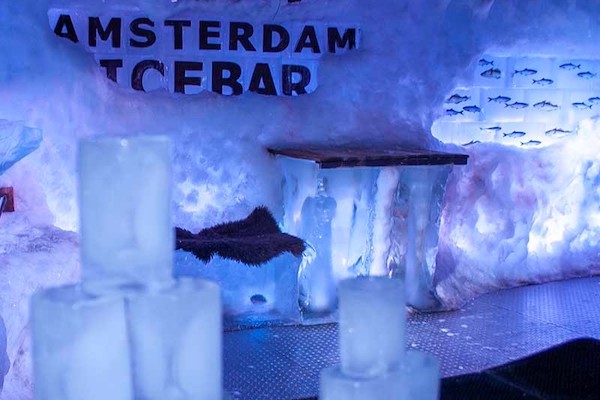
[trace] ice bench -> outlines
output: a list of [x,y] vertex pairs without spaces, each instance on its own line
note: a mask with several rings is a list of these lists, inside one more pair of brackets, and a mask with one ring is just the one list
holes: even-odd
[[300,300],[303,316],[319,318],[330,314],[336,307],[336,284],[343,278],[361,275],[383,275],[404,277],[406,284],[408,305],[421,310],[437,309],[440,305],[434,291],[432,279],[435,271],[439,228],[443,198],[449,173],[454,165],[466,165],[468,155],[425,150],[410,150],[397,148],[369,149],[350,147],[333,148],[300,146],[269,148],[269,152],[277,157],[282,166],[284,178],[283,187],[284,207],[283,230],[305,240],[310,246],[299,273]]

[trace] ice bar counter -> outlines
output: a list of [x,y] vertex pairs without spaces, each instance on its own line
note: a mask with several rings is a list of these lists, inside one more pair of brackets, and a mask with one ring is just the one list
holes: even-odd
[[283,230],[306,240],[309,250],[300,268],[299,279],[300,302],[304,319],[320,318],[336,311],[336,283],[343,279],[363,275],[398,277],[405,279],[408,305],[420,310],[434,310],[440,305],[433,290],[432,279],[435,269],[442,204],[448,177],[454,165],[466,165],[468,155],[423,150],[336,148],[300,147],[296,148],[270,148],[270,152],[276,156],[283,170],[284,209]]
[[171,279],[174,235],[170,211],[171,164],[170,143],[165,137],[107,137],[83,140],[80,145],[79,166],[81,229],[82,281],[76,285],[52,288],[33,295],[31,315],[33,346],[34,388],[35,400],[189,400],[222,398],[222,324],[221,299],[218,285],[209,281],[187,279],[175,280]]

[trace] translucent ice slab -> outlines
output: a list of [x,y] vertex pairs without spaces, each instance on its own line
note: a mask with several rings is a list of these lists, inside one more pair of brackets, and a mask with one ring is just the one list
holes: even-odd
[[215,256],[210,262],[206,263],[199,260],[192,254],[179,249],[175,254],[174,276],[179,277],[185,276],[212,280],[220,284],[222,295],[225,326],[231,328],[246,326],[256,326],[272,324],[299,323],[300,315],[298,304],[298,270],[301,259],[288,253],[283,254],[259,266],[249,266],[239,262]]
[[220,295],[218,286],[211,282],[196,280],[183,280],[168,288],[157,291],[133,290],[119,294],[96,296],[83,291],[80,286],[66,286],[37,293],[32,300],[32,327],[35,388],[35,398],[39,400],[129,400],[133,399],[166,400],[221,399],[222,393],[222,329]]
[[93,293],[101,293],[121,286],[134,285],[162,286],[170,282],[174,233],[171,217],[171,164],[170,141],[165,137],[138,137],[102,137],[83,140],[80,145],[79,164],[79,194],[81,218],[82,279],[84,288]]
[[334,168],[322,169],[314,162],[279,155],[284,174],[284,209],[283,230],[306,241],[314,254],[308,253],[300,272],[300,297],[303,315],[333,310],[335,306],[335,285],[343,278],[365,275],[387,275],[405,277],[408,291],[407,303],[419,309],[436,309],[439,305],[432,285],[432,277],[435,270],[442,202],[451,165]]
[[400,279],[391,279],[383,277],[363,277],[343,280],[339,285],[339,332],[341,367],[344,374],[357,377],[371,377],[385,374],[398,368],[403,357],[406,340],[406,314],[404,284]]

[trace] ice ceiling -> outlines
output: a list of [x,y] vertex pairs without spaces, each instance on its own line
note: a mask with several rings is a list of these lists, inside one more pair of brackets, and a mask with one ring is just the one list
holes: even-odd
[[[263,203],[281,215],[280,171],[264,149],[272,144],[318,142],[326,144],[349,142],[368,146],[376,142],[405,146],[465,152],[470,155],[469,165],[455,168],[450,178],[444,206],[436,278],[438,295],[452,308],[473,296],[495,288],[598,272],[600,221],[598,182],[600,175],[598,158],[600,128],[593,112],[576,125],[576,134],[545,147],[506,146],[501,143],[483,143],[462,148],[430,134],[433,122],[445,116],[446,101],[457,87],[472,87],[481,55],[596,60],[600,51],[600,1],[553,0],[475,0],[381,1],[373,0],[231,1],[68,1],[26,0],[3,4],[0,16],[0,118],[40,130],[44,136],[40,148],[10,168],[0,179],[0,186],[14,186],[19,213],[3,215],[0,221],[0,312],[7,326],[9,355],[14,361],[26,335],[27,297],[35,288],[74,280],[77,268],[77,242],[72,232],[77,226],[75,152],[77,139],[93,135],[142,133],[171,135],[175,142],[175,224],[194,230],[222,221],[242,218],[255,206]],[[100,10],[119,5],[137,7],[158,19],[185,12],[261,21],[329,21],[360,24],[362,32],[361,50],[339,57],[324,57],[319,64],[319,88],[310,94],[286,99],[248,93],[233,97],[204,93],[194,96],[179,96],[164,92],[134,93],[111,83],[84,49],[54,36],[48,24],[47,11],[51,6],[73,7],[78,4]],[[30,387],[18,376],[19,362],[5,384],[5,399],[28,398],[15,387]]]

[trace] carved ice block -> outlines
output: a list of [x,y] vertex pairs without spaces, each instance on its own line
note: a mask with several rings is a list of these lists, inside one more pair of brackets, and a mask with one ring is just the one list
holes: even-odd
[[98,297],[85,293],[80,286],[65,286],[36,293],[32,298],[31,314],[34,378],[35,376],[34,392],[36,400],[130,400],[132,396],[132,385],[130,369],[129,346],[124,303],[121,297]]
[[170,283],[174,242],[174,233],[171,217],[171,153],[169,138],[154,136],[150,137],[134,136],[130,137],[100,137],[81,140],[79,151],[79,186],[82,268],[83,288],[93,293],[100,293],[121,287],[134,285],[163,286]]
[[406,341],[406,313],[404,287],[402,280],[382,277],[360,277],[341,281],[338,288],[340,305],[339,312],[339,331],[341,366],[342,372],[349,376],[365,378],[385,374],[398,368],[403,358]]
[[126,301],[127,321],[131,343],[132,371],[135,399],[154,400],[173,400],[222,399],[222,335],[221,298],[219,286],[213,282],[197,279],[183,278],[170,288],[155,292],[139,291],[127,297]]

